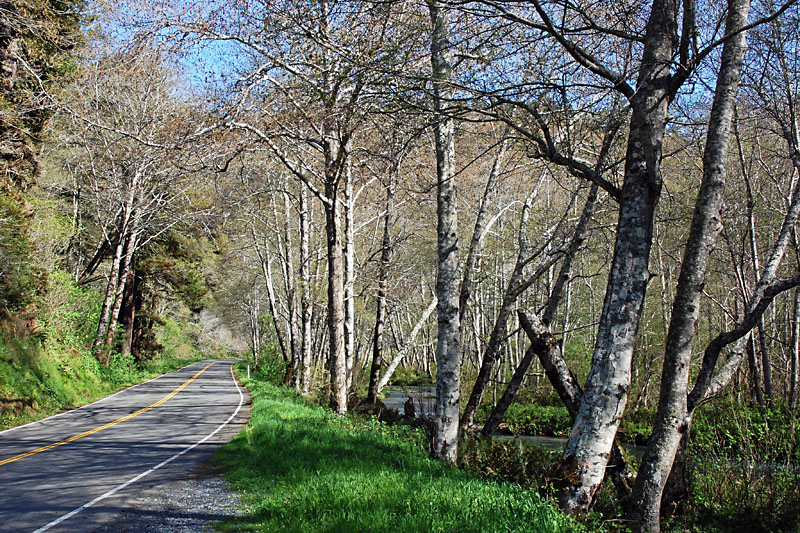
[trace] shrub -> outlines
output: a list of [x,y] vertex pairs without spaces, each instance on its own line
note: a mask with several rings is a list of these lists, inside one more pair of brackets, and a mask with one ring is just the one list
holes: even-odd
[[501,479],[514,482],[524,486],[542,488],[544,481],[545,472],[560,460],[560,454],[540,446],[515,440],[508,440],[502,441],[488,438],[468,437],[461,444],[459,451],[459,465],[463,468],[473,471],[486,478],[493,479]]
[[698,414],[690,445],[690,481],[698,520],[704,520],[724,530],[734,527],[751,531],[781,531],[796,530],[800,524],[800,494],[797,489],[800,484],[800,428],[797,422],[780,409],[771,409],[764,415],[754,408],[744,408],[730,403],[710,412]]
[[565,407],[561,406],[521,405],[516,403],[511,405],[505,418],[509,428],[514,434],[558,436],[565,437],[569,435],[572,425],[571,419]]

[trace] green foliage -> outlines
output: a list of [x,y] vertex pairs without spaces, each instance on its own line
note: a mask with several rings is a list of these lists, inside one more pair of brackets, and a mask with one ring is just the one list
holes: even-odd
[[518,440],[499,440],[473,437],[465,439],[461,444],[459,452],[459,464],[464,468],[474,471],[487,478],[511,481],[524,486],[536,487],[540,489],[544,488],[544,477],[546,471],[560,460],[560,454],[540,446],[524,443]]
[[568,436],[571,430],[572,422],[566,408],[562,406],[524,405],[513,403],[509,408],[505,419],[509,428],[514,434],[527,435]]
[[618,438],[623,441],[633,443],[639,445],[645,445],[651,436],[655,417],[655,411],[651,409],[631,409],[624,412],[618,432]]
[[396,386],[418,386],[433,385],[434,381],[433,378],[423,371],[418,369],[400,366],[396,370],[390,380],[390,384]]
[[428,457],[424,432],[407,426],[382,424],[373,418],[365,419],[354,416],[339,417],[325,409],[309,405],[291,391],[255,379],[244,382],[254,398],[250,424],[217,455],[229,471],[229,477],[235,489],[243,492],[250,512],[223,527],[234,529],[254,529],[272,531],[574,531],[581,528],[542,500],[536,493],[514,484],[487,482]]
[[756,408],[743,408],[731,402],[697,414],[690,449],[690,473],[694,512],[698,521],[707,525],[710,530],[726,531],[733,527],[750,531],[793,531],[800,527],[800,494],[797,489],[800,484],[800,424],[784,409],[774,408],[763,414]]
[[172,319],[165,319],[155,327],[156,338],[161,351],[167,358],[178,359],[187,359],[199,356],[197,350],[192,341],[192,338],[185,324],[180,324],[176,321]]
[[[38,332],[34,335],[19,336],[9,322],[0,326],[0,427],[11,427],[95,400],[122,387],[183,366],[203,356],[195,349],[189,349],[184,352],[176,348],[144,364],[134,364],[132,357],[123,357],[113,351],[109,366],[103,366],[92,356],[90,348],[102,303],[102,293],[75,284],[66,272],[54,271],[47,278],[48,284],[47,291],[36,299]],[[173,336],[166,335],[166,347],[173,347],[172,341],[186,338],[173,332]],[[176,324],[172,330],[183,331]]]
[[282,385],[287,372],[287,364],[280,354],[278,347],[273,344],[264,344],[262,347],[262,353],[257,365],[254,365],[254,370],[258,380],[277,385]]
[[41,285],[41,276],[32,260],[32,248],[28,238],[29,221],[30,217],[25,207],[24,197],[10,189],[3,187],[0,181],[0,309],[5,308],[15,311],[22,309],[31,303]]

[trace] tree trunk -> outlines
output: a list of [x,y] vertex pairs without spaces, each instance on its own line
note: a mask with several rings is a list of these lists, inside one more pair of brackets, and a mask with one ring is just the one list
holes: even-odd
[[[376,386],[376,397],[386,387],[393,374],[408,353],[413,348],[417,337],[430,316],[437,307],[438,301],[435,294],[431,302],[412,329],[403,345],[395,356],[391,360],[383,376],[378,382]],[[423,363],[428,363],[426,358]],[[428,368],[426,365],[426,372]]]
[[296,304],[296,279],[294,267],[294,242],[292,237],[290,196],[287,191],[288,183],[284,183],[283,199],[284,205],[283,221],[284,225],[284,242],[283,259],[288,319],[288,326],[290,353],[290,364],[288,370],[291,386],[300,392],[301,355],[300,336],[298,321],[298,312]]
[[[518,311],[521,326],[531,343],[523,362],[517,370],[508,388],[497,405],[496,412],[492,412],[482,433],[487,436],[495,431],[488,427],[490,421],[496,427],[504,415],[523,379],[527,369],[534,357],[538,357],[549,380],[567,409],[571,419],[575,420],[583,394],[576,379],[569,369],[565,361],[559,344],[550,332],[548,327],[534,315],[530,319],[524,312]],[[611,477],[621,499],[627,498],[631,491],[631,472],[624,455],[616,441],[611,447],[611,457],[606,471]]]
[[99,354],[99,360],[107,366],[110,362],[110,357],[119,316],[122,305],[123,296],[129,277],[132,267],[133,258],[138,242],[138,232],[134,230],[126,239],[124,247],[125,250],[118,279],[119,279],[113,300],[114,302],[112,306],[104,339]]
[[123,291],[122,304],[119,322],[124,326],[124,337],[120,348],[120,352],[123,358],[132,354],[132,350],[134,334],[134,327],[137,307],[136,303],[139,289],[138,277],[136,275],[134,268],[130,268],[128,274],[128,278],[125,285],[125,290]]
[[790,375],[789,378],[789,407],[792,412],[796,411],[798,403],[798,370],[800,355],[800,290],[795,290],[794,305],[792,320],[791,349]]
[[312,334],[312,309],[310,299],[311,282],[310,269],[311,265],[310,246],[309,242],[310,218],[308,199],[308,192],[305,186],[301,185],[300,190],[300,256],[301,308],[301,326],[302,334],[301,347],[302,351],[301,364],[301,391],[304,396],[308,395],[310,391],[312,356],[311,348],[313,343]]
[[614,440],[626,403],[631,374],[631,361],[649,276],[648,265],[652,238],[654,213],[662,186],[660,163],[671,88],[670,70],[677,45],[677,0],[654,0],[647,26],[636,93],[631,97],[632,112],[614,253],[591,366],[580,408],[564,453],[561,472],[575,483],[567,483],[558,496],[562,509],[571,514],[588,512],[603,479]]
[[393,183],[390,182],[387,187],[386,203],[380,261],[378,276],[378,286],[376,308],[376,318],[373,339],[373,354],[370,372],[370,377],[367,400],[368,403],[376,403],[379,392],[378,387],[381,366],[383,359],[382,354],[387,305],[386,300],[386,293],[390,262],[392,253],[391,236],[394,196]]
[[748,338],[746,346],[746,352],[749,366],[753,396],[762,414],[765,415],[765,403],[760,365],[758,361],[754,335],[751,333]]
[[527,197],[521,213],[518,235],[519,250],[512,275],[503,293],[502,302],[493,326],[487,346],[482,358],[478,375],[461,418],[460,424],[463,429],[471,427],[490,380],[495,363],[501,355],[507,338],[507,325],[508,319],[518,298],[539,276],[541,272],[537,270],[526,279],[523,278],[524,270],[530,259],[530,245],[527,237],[529,216],[536,190],[535,188]]
[[333,179],[326,182],[326,196],[333,201],[325,206],[327,247],[328,257],[328,301],[329,365],[331,390],[330,401],[331,406],[337,414],[344,414],[347,410],[347,380],[346,363],[344,349],[344,328],[345,314],[344,291],[344,264],[342,251],[341,218],[339,203],[337,199],[337,185]]
[[354,226],[354,202],[351,171],[351,166],[347,164],[344,200],[345,227],[344,260],[344,300],[345,304],[344,335],[344,342],[347,382],[348,391],[352,385],[355,355],[355,322],[354,293],[355,271]]
[[120,280],[120,269],[123,257],[124,247],[124,239],[121,235],[119,241],[115,248],[115,252],[107,285],[95,339],[92,347],[92,351],[100,362],[103,345],[108,330],[111,317],[114,300]]
[[709,256],[721,229],[720,216],[726,179],[726,164],[735,104],[746,46],[745,33],[739,30],[747,23],[750,0],[730,0],[725,32],[735,35],[724,43],[722,54],[722,60],[712,107],[703,159],[703,177],[695,208],[678,280],[666,343],[659,402],[654,429],[637,475],[630,518],[636,528],[642,531],[659,531],[662,493],[671,470],[682,436],[688,432],[692,414],[688,409],[686,394],[691,360],[691,345],[694,338]]
[[483,194],[481,198],[469,248],[464,265],[459,300],[459,322],[463,323],[467,307],[470,299],[474,269],[480,252],[482,240],[487,228],[488,209],[489,199],[501,170],[508,142],[506,137],[508,129],[503,132],[503,137],[492,165]]
[[[272,270],[272,262],[266,245],[263,256],[259,250],[262,269],[266,287],[270,312],[272,320],[282,357],[285,363],[289,364],[291,360],[290,357],[290,350],[287,346],[284,333],[280,323],[280,317],[278,316],[277,301],[274,286]],[[255,232],[253,236],[255,241]]]
[[433,442],[433,453],[443,460],[455,464],[457,456],[459,417],[460,362],[459,275],[455,173],[454,122],[448,113],[452,91],[448,84],[450,79],[452,50],[449,33],[449,15],[447,10],[438,0],[428,0],[431,23],[431,58],[433,85],[434,127],[437,167],[437,277],[438,321],[436,403]]

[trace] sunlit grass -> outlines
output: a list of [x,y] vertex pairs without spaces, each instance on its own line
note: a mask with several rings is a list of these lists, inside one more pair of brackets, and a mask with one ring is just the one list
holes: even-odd
[[233,529],[272,531],[460,531],[571,531],[579,528],[533,492],[513,484],[488,482],[427,457],[424,433],[406,426],[394,426],[350,416],[338,417],[325,409],[309,405],[289,391],[256,380],[244,380],[254,399],[250,423],[242,433],[222,449],[218,457],[227,468],[234,488],[242,493],[248,507],[244,515],[223,526]]

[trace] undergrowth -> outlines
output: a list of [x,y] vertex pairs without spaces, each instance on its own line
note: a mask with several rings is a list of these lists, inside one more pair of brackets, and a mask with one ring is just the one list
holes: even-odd
[[576,531],[582,528],[563,515],[533,491],[516,484],[481,480],[474,474],[457,469],[428,457],[426,433],[406,425],[391,425],[354,415],[339,417],[327,409],[310,405],[291,391],[254,378],[243,380],[254,400],[250,424],[218,453],[218,458],[227,468],[232,486],[243,494],[250,512],[222,526],[234,530],[294,531],[560,531]]
[[121,388],[182,367],[194,361],[207,358],[210,354],[184,348],[191,342],[185,335],[175,332],[178,326],[166,321],[161,339],[165,349],[161,354],[146,361],[135,362],[132,357],[125,358],[114,352],[108,366],[101,365],[91,354],[90,346],[101,303],[101,293],[74,285],[66,273],[54,272],[49,279],[50,288],[40,302],[33,333],[20,336],[7,324],[0,328],[0,430],[43,418],[60,411],[89,403]]

